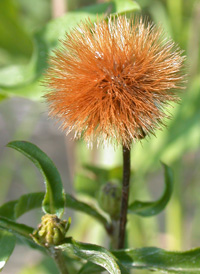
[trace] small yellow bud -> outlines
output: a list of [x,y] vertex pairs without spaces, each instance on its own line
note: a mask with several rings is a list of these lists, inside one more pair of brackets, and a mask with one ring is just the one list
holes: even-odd
[[68,221],[59,219],[56,215],[50,214],[46,214],[41,218],[42,222],[41,223],[31,236],[36,243],[40,245],[45,246],[57,245],[61,244],[64,239],[69,228],[71,221],[70,217]]

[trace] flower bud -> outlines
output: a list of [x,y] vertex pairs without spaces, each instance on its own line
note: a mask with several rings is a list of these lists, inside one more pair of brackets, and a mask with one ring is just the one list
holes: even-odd
[[41,219],[42,221],[41,223],[31,236],[36,243],[40,245],[45,246],[57,245],[61,244],[64,239],[69,228],[71,221],[70,217],[68,221],[59,219],[56,215],[49,214],[45,214]]
[[111,182],[107,182],[106,184],[102,185],[102,186],[99,192],[98,199],[99,205],[105,212],[109,214],[112,219],[116,219],[115,220],[119,218],[121,202],[121,188],[117,183]]

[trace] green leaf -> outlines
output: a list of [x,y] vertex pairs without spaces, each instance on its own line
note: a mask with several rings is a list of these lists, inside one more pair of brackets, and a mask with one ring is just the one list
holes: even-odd
[[31,143],[23,141],[12,141],[7,146],[15,149],[23,154],[31,160],[41,172],[45,180],[46,192],[43,202],[43,212],[51,214],[57,214],[58,217],[61,217],[64,212],[65,201],[63,188],[61,178],[59,173],[51,159],[42,151],[35,145]]
[[15,245],[15,236],[11,233],[7,231],[3,230],[0,230],[0,271],[2,270],[12,253],[14,249]]
[[43,252],[46,252],[45,248],[36,244],[32,239],[30,235],[31,234],[32,234],[34,230],[35,229],[31,227],[23,224],[17,223],[4,217],[1,217],[0,215],[0,228],[7,231],[12,232],[19,240],[32,248],[37,249]]
[[[78,274],[86,274],[90,273],[95,274],[100,274],[102,273],[104,269],[98,265],[93,264],[95,263],[88,262],[79,270]],[[129,274],[129,271],[119,262],[121,261],[117,261],[118,264],[121,271],[121,274]]]
[[123,173],[123,167],[121,166],[117,166],[119,167],[116,167],[109,169],[109,173],[108,176],[109,180],[113,180],[114,179],[121,181],[120,182],[122,181]]
[[110,180],[121,180],[122,178],[122,174],[123,170],[121,166],[112,168],[104,168],[91,165],[85,164],[83,167],[87,170],[91,172],[96,176],[96,180],[98,184],[104,184]]
[[87,195],[93,198],[96,197],[101,186],[102,185],[109,181],[121,181],[122,179],[122,167],[109,168],[104,168],[86,164],[83,166],[84,170],[83,172],[76,175],[75,178],[75,183],[74,181],[76,192]]
[[15,220],[15,207],[18,201],[19,200],[13,200],[15,201],[10,201],[4,204],[0,207],[0,215],[1,217],[5,217],[12,220]]
[[89,205],[83,202],[79,201],[71,196],[72,195],[66,194],[66,207],[80,211],[93,217],[103,224],[105,226],[109,225],[107,219],[96,210],[96,209]]
[[162,249],[154,247],[146,247],[139,249],[131,249],[115,251],[112,252],[121,262],[125,267],[129,268],[133,268],[146,269],[165,272],[169,273],[190,274],[200,274],[200,248],[195,249],[183,252],[166,251]]
[[[25,213],[29,211],[34,209],[39,208],[42,206],[42,202],[45,194],[44,192],[38,192],[36,193],[31,193],[23,195],[17,200],[11,201],[4,204],[0,207],[0,216],[10,219],[14,220],[18,218]],[[81,201],[80,201],[68,194],[65,194],[66,203],[65,207],[70,208],[76,210],[89,215],[97,220],[105,226],[107,226],[108,222],[106,218],[93,207]]]
[[18,236],[22,236],[29,240],[31,240],[30,233],[31,235],[34,229],[33,228],[26,225],[17,223],[4,217],[1,217],[0,215],[0,228],[7,230],[17,235]]
[[24,237],[22,237],[19,235],[15,234],[17,238],[17,244],[20,244],[25,245],[31,248],[39,251],[44,253],[44,254],[48,255],[48,253],[45,247],[39,245],[31,239],[28,239]]
[[86,260],[95,264],[102,267],[110,273],[113,274],[120,274],[121,272],[119,266],[116,261],[116,258],[109,251],[102,247],[96,245],[90,244],[81,243],[71,238],[66,238],[65,243],[61,245],[57,246],[57,248],[67,251],[71,252],[78,257],[82,259]]
[[18,200],[15,206],[15,216],[16,220],[18,218],[25,213],[33,209],[38,208],[42,206],[42,202],[44,198],[44,192],[38,192],[36,193],[31,193],[21,196]]
[[99,186],[96,180],[93,179],[86,175],[82,174],[77,174],[75,177],[74,183],[77,194],[78,193],[84,194],[89,196],[93,198],[95,197],[97,190],[98,192]]
[[10,201],[4,204],[0,207],[0,216],[5,217],[9,219],[14,220],[18,218],[25,213],[33,209],[34,209],[38,208],[42,206],[42,202],[44,198],[45,193],[43,192],[38,192],[36,193],[31,193],[23,195],[17,200]]
[[98,265],[96,265],[90,262],[88,262],[79,270],[78,274],[87,274],[89,273],[98,274],[102,273],[104,269]]
[[102,184],[106,183],[109,179],[109,169],[105,168],[102,168],[95,166],[87,164],[86,163],[83,167],[88,171],[92,172],[96,177],[97,184]]
[[152,202],[147,202],[135,201],[131,204],[129,206],[129,213],[134,214],[136,214],[144,217],[148,217],[159,214],[166,206],[168,203],[171,197],[173,190],[173,174],[171,168],[166,165],[163,163],[165,179],[165,188],[164,192],[162,196],[159,200]]
[[97,167],[92,165],[84,165],[83,167],[86,172],[78,174],[75,177],[75,188],[78,193],[86,194],[87,195],[93,198],[95,197],[101,185],[105,183],[109,180],[109,169]]

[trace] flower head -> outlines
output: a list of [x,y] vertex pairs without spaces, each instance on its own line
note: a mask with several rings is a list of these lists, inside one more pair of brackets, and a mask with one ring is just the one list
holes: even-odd
[[89,143],[114,140],[128,147],[134,141],[152,133],[163,124],[162,119],[167,116],[164,107],[170,104],[170,102],[179,100],[175,90],[181,88],[183,80],[182,70],[184,58],[179,48],[169,39],[164,38],[162,30],[140,18],[128,19],[124,16],[112,17],[93,24],[89,20],[83,23],[66,36],[61,48],[57,50],[51,60],[51,65],[46,74],[45,83],[49,90],[45,96],[49,104],[51,116],[55,116],[62,124],[62,128],[68,132],[75,130],[75,137],[84,139]]
[[68,221],[59,219],[56,215],[52,214],[46,214],[42,217],[42,221],[41,223],[36,230],[35,229],[32,235],[31,233],[31,236],[36,243],[40,245],[48,247],[48,246],[61,244],[64,239],[69,228],[71,223],[71,218],[68,219]]

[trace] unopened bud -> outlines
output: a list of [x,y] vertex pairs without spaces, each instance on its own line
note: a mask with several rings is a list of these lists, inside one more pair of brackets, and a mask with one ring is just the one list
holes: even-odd
[[38,229],[35,230],[32,235],[31,235],[35,242],[39,244],[39,245],[46,246],[57,245],[61,244],[64,239],[69,228],[71,221],[70,217],[68,221],[59,219],[56,215],[48,214],[47,214],[42,217],[42,221],[40,225],[39,224]]
[[100,206],[105,212],[109,214],[112,219],[118,219],[120,214],[121,198],[121,187],[116,183],[112,182],[108,182],[102,186],[99,192],[98,201]]

